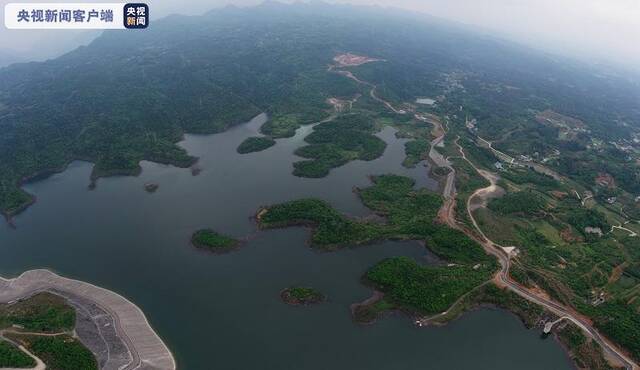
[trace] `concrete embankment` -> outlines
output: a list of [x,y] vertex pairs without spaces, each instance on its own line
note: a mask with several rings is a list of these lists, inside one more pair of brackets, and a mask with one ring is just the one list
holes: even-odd
[[[26,298],[41,292],[49,292],[66,298],[77,310],[80,318],[92,321],[96,336],[103,342],[101,347],[93,343],[84,343],[82,335],[79,335],[81,341],[96,354],[101,369],[117,369],[121,370],[142,369],[175,370],[176,366],[173,355],[148,322],[144,314],[135,304],[118,294],[85,282],[65,278],[47,270],[30,270],[13,279],[0,278],[0,303],[7,303]],[[104,348],[97,352],[96,348]],[[114,348],[120,349],[114,352]]]

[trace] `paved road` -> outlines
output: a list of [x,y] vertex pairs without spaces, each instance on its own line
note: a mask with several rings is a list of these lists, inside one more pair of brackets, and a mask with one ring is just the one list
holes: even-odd
[[502,246],[494,242],[487,237],[479,226],[470,207],[473,198],[480,194],[488,188],[495,187],[497,179],[495,175],[479,169],[470,161],[466,157],[462,148],[459,147],[464,159],[482,176],[492,184],[489,187],[477,190],[471,195],[467,201],[467,209],[468,215],[474,227],[481,237],[481,240],[472,235],[468,235],[477,240],[485,249],[489,253],[497,257],[501,265],[501,269],[497,276],[499,282],[517,294],[526,299],[542,306],[551,312],[561,317],[565,317],[579,327],[586,333],[610,355],[619,361],[626,369],[633,370],[640,369],[637,364],[615,345],[598,333],[592,326],[590,322],[573,311],[560,304],[539,295],[521,286],[510,278],[509,274],[510,266],[510,256],[505,251]]
[[[561,317],[565,317],[581,328],[609,354],[620,362],[627,370],[640,370],[639,366],[622,351],[596,331],[587,320],[559,304],[536,294],[522,287],[512,280],[509,275],[510,265],[510,257],[501,246],[487,238],[475,219],[470,208],[471,201],[480,194],[491,192],[495,189],[498,176],[487,171],[478,169],[472,162],[467,159],[462,147],[456,143],[463,157],[478,173],[489,181],[491,185],[489,187],[476,190],[467,201],[467,212],[477,232],[481,235],[481,239],[469,232],[469,236],[480,243],[488,253],[498,258],[502,269],[496,276],[500,283],[522,297],[544,307],[551,312]],[[452,210],[455,203],[453,181],[451,181],[451,185],[445,186],[443,194],[446,200],[443,210],[447,217],[447,223],[453,227],[457,227]],[[347,77],[359,83],[372,87],[370,96],[395,112],[400,113],[388,103],[375,95],[376,85],[359,79],[349,71],[336,70],[330,65],[329,70]],[[431,157],[437,161],[446,160],[438,157],[439,153],[432,149],[443,140],[444,134],[432,141]],[[451,171],[449,175],[453,179],[455,172]],[[453,169],[449,164],[448,168]]]
[[443,167],[449,170],[442,193],[445,199],[453,198],[455,189],[454,187],[455,171],[449,160],[445,158],[442,154],[438,152],[435,148],[443,142],[446,133],[441,123],[434,119],[430,119],[424,115],[418,114],[417,113],[413,116],[418,120],[432,124],[436,127],[435,131],[441,134],[431,141],[430,150],[428,155],[432,162],[438,167]]

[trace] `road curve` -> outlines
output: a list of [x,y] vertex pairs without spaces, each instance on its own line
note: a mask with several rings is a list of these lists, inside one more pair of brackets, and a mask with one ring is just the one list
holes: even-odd
[[62,277],[48,270],[39,269],[25,272],[18,277],[11,279],[0,278],[0,303],[9,303],[16,300],[24,299],[41,292],[48,292],[65,297],[79,297],[83,300],[89,302],[109,315],[114,328],[117,338],[123,342],[128,352],[128,356],[124,364],[111,364],[108,358],[106,364],[102,368],[107,369],[128,370],[141,369],[176,370],[175,359],[170,351],[148,322],[143,312],[133,303],[116,293],[85,282]]
[[470,161],[466,157],[462,147],[458,146],[463,158],[475,169],[477,173],[490,182],[489,187],[478,189],[467,199],[467,213],[475,229],[481,237],[481,240],[473,235],[469,235],[481,244],[487,252],[496,257],[500,261],[501,269],[497,276],[500,282],[512,291],[526,299],[542,306],[551,312],[561,317],[565,317],[579,327],[586,333],[610,355],[621,363],[627,370],[638,370],[640,367],[619,348],[601,335],[589,322],[571,310],[558,303],[534,293],[523,287],[511,279],[509,274],[510,264],[510,255],[507,254],[501,245],[497,244],[487,237],[479,226],[472,212],[471,205],[473,198],[496,187],[497,176],[487,171],[479,169]]
[[[639,366],[622,351],[618,349],[615,345],[598,333],[587,321],[570,310],[557,303],[537,295],[522,287],[510,279],[509,273],[510,265],[510,257],[499,244],[492,242],[482,231],[474,217],[470,208],[471,201],[479,194],[493,191],[496,187],[498,176],[487,171],[478,169],[472,162],[468,160],[461,146],[456,142],[462,156],[479,174],[490,182],[490,187],[478,189],[468,198],[466,206],[468,214],[474,227],[481,237],[468,233],[469,237],[479,242],[488,253],[499,259],[501,269],[497,276],[501,283],[517,294],[526,299],[542,306],[560,317],[565,317],[579,327],[603,348],[609,354],[616,359],[628,370],[640,370]],[[446,201],[440,213],[447,216],[447,224],[458,229],[454,216],[453,207],[455,203],[455,190],[452,181],[456,173],[451,171],[443,192]],[[396,113],[401,113],[387,102],[375,95],[376,85],[359,79],[349,71],[336,70],[334,66],[329,66],[328,71],[340,74],[357,82],[371,87],[370,96]],[[430,155],[435,162],[440,160],[434,147],[444,139],[444,134],[433,140]],[[425,120],[417,115],[416,115],[416,119]],[[449,164],[448,168],[453,169]]]

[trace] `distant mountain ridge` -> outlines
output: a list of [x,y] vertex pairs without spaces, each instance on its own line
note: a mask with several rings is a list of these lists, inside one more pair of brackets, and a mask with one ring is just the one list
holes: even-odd
[[[325,71],[335,54],[349,51],[386,59],[385,63],[360,68],[359,73],[379,85],[379,93],[392,101],[412,101],[418,96],[443,94],[447,88],[444,75],[458,71],[474,80],[465,85],[467,93],[480,100],[484,94],[477,81],[493,81],[525,86],[536,81],[536,85],[514,97],[517,102],[496,102],[495,116],[516,117],[510,109],[544,109],[560,98],[567,109],[599,111],[606,109],[628,113],[632,98],[622,88],[615,94],[591,88],[602,83],[590,78],[586,85],[581,82],[584,72],[558,65],[535,53],[486,38],[479,38],[458,27],[450,27],[444,22],[379,9],[329,5],[320,3],[287,5],[270,2],[254,8],[227,7],[198,16],[171,16],[154,22],[153,26],[142,32],[108,31],[87,46],[43,63],[16,64],[0,70],[0,210],[10,217],[30,203],[32,197],[19,188],[20,182],[36,174],[60,170],[73,159],[84,159],[96,163],[92,177],[138,173],[141,159],[187,167],[196,160],[174,144],[186,133],[214,133],[266,111],[272,118],[291,117],[299,124],[314,122],[329,115],[326,99],[333,96],[351,97],[360,90],[354,82]],[[584,103],[578,94],[591,89],[594,103]],[[544,91],[545,96],[531,96],[534,91]]]
[[21,62],[25,59],[18,53],[14,51],[6,50],[0,50],[0,68],[15,63]]

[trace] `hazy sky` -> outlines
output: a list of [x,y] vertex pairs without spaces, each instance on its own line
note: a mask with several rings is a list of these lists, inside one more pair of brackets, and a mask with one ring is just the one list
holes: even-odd
[[[328,0],[334,2],[369,5],[392,6],[422,12],[495,31],[504,36],[542,49],[579,56],[587,60],[600,60],[628,66],[640,71],[640,0]],[[0,49],[11,49],[46,55],[56,48],[64,49],[88,36],[83,32],[58,30],[54,31],[23,31],[7,30],[3,26],[0,30]],[[259,4],[261,0],[147,0],[153,19],[172,13],[199,14],[213,8],[229,4],[244,6]],[[2,12],[6,3],[19,1],[0,0]],[[33,2],[47,2],[41,0]]]

